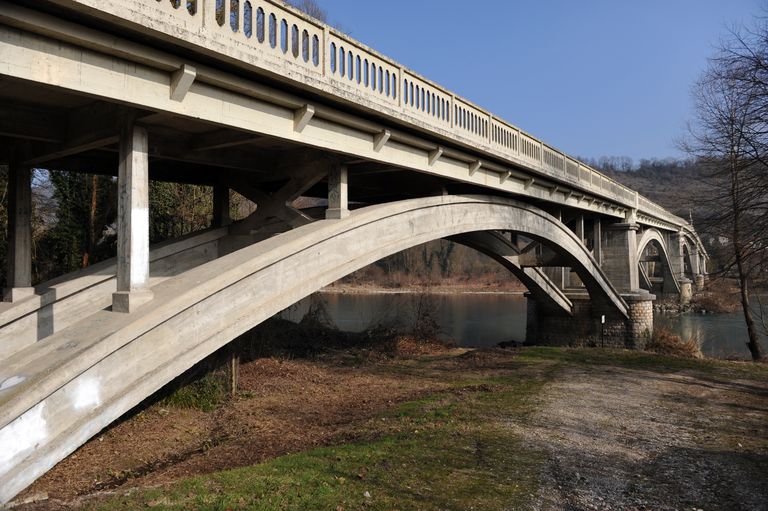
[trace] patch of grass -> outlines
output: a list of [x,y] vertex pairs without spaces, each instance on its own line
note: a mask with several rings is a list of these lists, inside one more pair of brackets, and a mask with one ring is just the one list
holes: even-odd
[[188,409],[196,409],[207,412],[214,410],[225,400],[227,395],[226,386],[219,375],[210,373],[202,377],[177,389],[161,401],[162,405]]
[[356,442],[284,456],[262,464],[183,480],[161,489],[151,489],[89,502],[86,508],[110,510],[150,507],[157,509],[241,509],[264,510],[303,509],[321,510],[356,509],[390,510],[489,509],[528,509],[538,489],[540,468],[545,455],[522,443],[509,421],[517,422],[535,409],[534,397],[554,373],[532,369],[526,374],[516,371],[514,377],[473,378],[472,386],[456,381],[449,390],[400,405],[369,420],[358,429]]

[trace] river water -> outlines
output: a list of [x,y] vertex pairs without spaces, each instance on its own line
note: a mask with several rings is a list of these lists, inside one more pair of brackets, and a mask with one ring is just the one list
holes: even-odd
[[[463,347],[489,347],[503,341],[524,341],[526,329],[526,297],[514,294],[445,294],[417,295],[405,293],[365,294],[349,294],[321,293],[312,298],[323,302],[330,318],[343,331],[361,331],[378,323],[410,322],[418,306],[425,307],[432,312],[440,327],[442,337],[455,340]],[[746,347],[747,336],[742,314],[688,314],[675,316],[656,314],[655,324],[665,324],[675,333],[686,338],[695,335],[702,341],[702,350],[707,357],[720,358],[749,358],[749,352]],[[310,299],[306,299],[284,313],[286,319],[297,321],[308,311]],[[763,339],[763,346],[768,349],[768,339]]]

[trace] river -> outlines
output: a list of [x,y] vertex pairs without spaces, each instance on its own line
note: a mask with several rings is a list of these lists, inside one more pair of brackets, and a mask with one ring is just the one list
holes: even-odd
[[[512,294],[426,294],[428,307],[433,313],[440,327],[442,337],[455,340],[463,347],[489,347],[503,341],[524,341],[526,329],[526,300],[522,295]],[[377,323],[409,322],[420,296],[407,293],[361,294],[322,293],[315,296],[322,300],[330,318],[342,331],[362,331]],[[655,318],[656,325],[664,323],[674,332],[686,338],[696,334],[701,340],[702,350],[707,357],[720,358],[749,358],[750,354],[746,347],[747,336],[742,314],[709,314],[705,315],[689,313],[677,316],[657,314]],[[286,319],[297,321],[307,312],[310,299],[306,299],[284,313]],[[768,348],[768,339],[764,338],[764,347]]]

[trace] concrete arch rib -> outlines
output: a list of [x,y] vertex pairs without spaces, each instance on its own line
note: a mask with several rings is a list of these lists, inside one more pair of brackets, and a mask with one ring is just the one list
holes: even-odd
[[102,311],[12,355],[0,370],[0,502],[5,502],[94,435],[189,367],[256,325],[318,289],[385,256],[428,241],[469,232],[510,229],[557,246],[570,258],[588,288],[598,289],[626,316],[627,306],[602,273],[581,242],[566,226],[538,208],[508,199],[484,196],[441,196],[372,206],[354,212],[346,219],[315,222],[212,261],[153,286],[154,300],[130,315]]
[[519,251],[510,241],[500,233],[491,231],[482,231],[456,235],[448,239],[476,250],[490,257],[509,270],[529,291],[535,300],[544,307],[562,311],[568,314],[572,314],[572,303],[562,291],[538,268],[522,268],[517,261]]
[[[647,247],[652,242],[656,242],[661,248],[661,256],[665,271],[665,286],[672,285],[670,291],[679,294],[681,293],[679,282],[675,277],[673,267],[669,255],[669,249],[663,235],[657,229],[648,229],[643,232],[637,244],[638,251],[637,253],[638,261],[642,259],[643,254]],[[645,279],[649,279],[641,265],[640,270]]]

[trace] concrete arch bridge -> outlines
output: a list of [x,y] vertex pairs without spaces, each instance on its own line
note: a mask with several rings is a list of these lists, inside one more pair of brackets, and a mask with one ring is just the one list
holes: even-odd
[[[692,284],[703,284],[707,254],[691,225],[658,205],[489,112],[342,33],[274,0],[165,0],[1,0],[0,5],[0,163],[9,167],[9,260],[7,286],[0,309],[0,501],[4,503],[112,421],[191,366],[263,320],[323,286],[385,256],[430,240],[447,238],[479,250],[503,265],[529,288],[528,335],[530,342],[641,348],[652,329],[652,302],[659,294],[687,297]],[[31,172],[38,167],[118,177],[118,257],[34,286],[31,273]],[[150,247],[148,223],[148,187],[150,179],[210,186],[214,217],[210,229]],[[233,190],[257,204],[255,213],[231,222],[229,198]],[[305,210],[294,207],[297,197],[313,197],[323,206]]]

